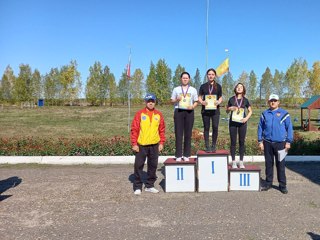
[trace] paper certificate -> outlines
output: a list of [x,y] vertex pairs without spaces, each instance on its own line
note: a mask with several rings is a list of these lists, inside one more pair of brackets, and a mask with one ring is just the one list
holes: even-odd
[[216,103],[217,99],[217,95],[205,95],[205,100],[207,103],[207,105],[205,105],[205,110],[216,110],[217,108]]
[[284,150],[279,150],[278,153],[278,159],[280,163],[285,157],[286,157],[287,153],[286,149],[282,149]]
[[180,94],[181,100],[179,102],[178,108],[181,109],[191,109],[192,105],[192,102],[191,95],[192,94],[188,93],[184,96],[183,94]]
[[244,118],[244,108],[238,108],[238,110],[234,111],[232,111],[232,120],[233,122],[237,122],[242,123],[242,119]]

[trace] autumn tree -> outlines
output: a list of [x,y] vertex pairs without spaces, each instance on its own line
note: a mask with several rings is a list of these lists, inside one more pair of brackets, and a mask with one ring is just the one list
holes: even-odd
[[12,69],[9,64],[6,68],[1,80],[1,96],[4,101],[13,103],[13,89],[15,82],[16,78]]
[[306,60],[299,59],[295,59],[294,61],[286,72],[285,77],[285,84],[287,88],[287,95],[288,103],[302,103],[303,101],[302,96],[303,98],[303,92],[305,91],[309,73],[308,70],[308,66]]
[[319,95],[320,93],[320,61],[315,61],[317,62],[314,62],[312,70],[310,72],[310,95]]

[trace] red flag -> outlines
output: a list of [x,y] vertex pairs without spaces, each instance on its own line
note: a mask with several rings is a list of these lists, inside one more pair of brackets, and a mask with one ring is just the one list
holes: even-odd
[[127,78],[130,79],[131,75],[130,74],[130,70],[131,60],[131,56],[129,56],[129,61],[127,65],[127,70],[126,75],[127,73]]

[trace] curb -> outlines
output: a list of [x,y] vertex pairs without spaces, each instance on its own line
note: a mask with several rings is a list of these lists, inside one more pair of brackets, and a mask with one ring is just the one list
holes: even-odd
[[[64,165],[69,165],[92,164],[96,165],[105,164],[134,164],[134,160],[135,156],[0,156],[0,164],[41,164]],[[320,162],[320,156],[287,156],[286,159],[287,162]],[[244,156],[244,162],[264,162],[264,156]],[[159,163],[163,163],[167,158],[174,158],[174,156],[159,156]],[[239,160],[238,156],[235,160]],[[196,157],[195,155],[191,157]],[[229,162],[231,161],[229,157]]]

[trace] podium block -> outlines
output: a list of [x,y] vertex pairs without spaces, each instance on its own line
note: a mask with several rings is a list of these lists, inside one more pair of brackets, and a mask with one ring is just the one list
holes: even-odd
[[196,159],[194,158],[190,158],[188,162],[186,161],[177,162],[174,158],[169,158],[164,162],[165,168],[165,191],[168,192],[195,192],[195,169]]
[[198,186],[198,192],[222,191],[228,191],[228,163],[229,151],[225,150],[218,150],[213,153],[208,153],[202,150],[199,150],[197,153]]
[[245,169],[239,169],[241,168],[233,169],[230,165],[228,166],[229,172],[229,180],[230,184],[229,188],[231,192],[232,190],[253,191],[260,191],[260,176],[261,170],[259,166],[251,165],[245,165]]

